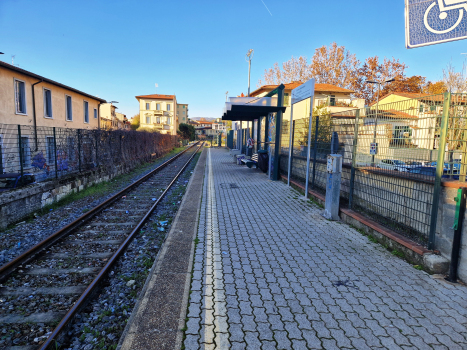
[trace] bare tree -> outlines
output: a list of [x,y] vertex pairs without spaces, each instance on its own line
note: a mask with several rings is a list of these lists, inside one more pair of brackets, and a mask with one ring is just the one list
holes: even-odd
[[444,70],[443,68],[443,81],[448,91],[455,93],[460,93],[467,92],[467,77],[465,73],[467,68],[464,61],[463,67],[461,72],[457,72],[451,61]]
[[309,79],[310,73],[310,69],[308,65],[307,59],[304,55],[297,58],[293,57],[291,59],[283,63],[281,68],[277,62],[275,63],[273,68],[267,69],[265,70],[263,78],[259,80],[257,86],[259,87],[266,84],[273,85],[277,85],[283,83],[289,83],[295,81],[305,81]]

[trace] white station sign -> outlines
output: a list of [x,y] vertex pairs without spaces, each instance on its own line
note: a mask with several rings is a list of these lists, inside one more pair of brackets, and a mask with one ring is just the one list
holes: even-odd
[[314,95],[315,80],[314,77],[303,84],[292,90],[292,104],[294,104],[311,97]]

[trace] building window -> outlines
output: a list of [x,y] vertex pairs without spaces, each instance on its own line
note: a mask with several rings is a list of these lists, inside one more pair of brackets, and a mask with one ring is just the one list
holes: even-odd
[[48,118],[52,118],[52,107],[51,94],[51,90],[47,89],[44,88],[43,92],[44,98],[44,117]]
[[169,117],[167,117],[167,124],[170,125],[171,123],[171,118]]
[[21,137],[21,148],[20,150],[22,159],[22,163],[23,167],[28,167],[30,163],[30,155],[29,138],[27,137]]
[[146,124],[150,124],[150,117],[146,117]]
[[23,81],[17,80],[15,78],[15,99],[16,113],[19,114],[27,114],[26,103],[25,87],[25,83]]
[[89,123],[89,106],[87,101],[84,101],[83,105],[84,111],[84,121],[85,123]]
[[54,155],[55,151],[54,142],[54,138],[52,137],[46,137],[46,145],[47,163],[50,165],[55,164],[55,160]]
[[185,109],[185,106],[182,107]]
[[150,103],[146,103],[146,110],[150,110]]
[[183,115],[185,115],[185,111],[183,111]]
[[157,117],[156,120],[157,124],[160,124],[160,117]]
[[288,106],[289,104],[289,93],[284,93],[284,101],[283,99],[284,103],[284,106]]
[[335,96],[336,95],[331,95],[330,98],[330,106],[335,106],[336,101]]
[[161,110],[161,106],[160,103],[157,103],[156,106],[156,110],[159,110],[157,111]]
[[68,121],[72,121],[72,100],[71,96],[67,95],[65,95],[66,101],[66,120]]
[[170,111],[171,109],[171,105],[169,104],[167,104],[167,111]]
[[94,109],[94,119],[97,119],[98,117],[97,113],[97,109]]

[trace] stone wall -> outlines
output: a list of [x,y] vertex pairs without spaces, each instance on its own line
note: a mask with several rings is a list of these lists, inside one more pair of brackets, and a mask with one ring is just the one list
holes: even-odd
[[14,190],[0,193],[0,229],[4,229],[9,225],[21,221],[45,206],[58,201],[67,195],[74,192],[78,192],[90,186],[101,182],[108,181],[116,176],[130,171],[136,166],[144,161],[135,161],[128,163],[124,163],[116,166],[90,171],[84,172],[69,177],[37,183]]

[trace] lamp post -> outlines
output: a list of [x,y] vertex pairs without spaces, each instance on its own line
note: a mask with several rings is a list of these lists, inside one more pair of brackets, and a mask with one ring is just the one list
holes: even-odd
[[[367,80],[366,83],[374,84],[378,84],[377,102],[376,107],[376,112],[375,119],[374,123],[375,123],[373,139],[373,144],[376,144],[377,126],[378,117],[379,99],[380,88],[382,84],[392,82],[396,79],[392,78],[382,81],[377,81]],[[373,168],[375,165],[375,154],[372,154],[372,158],[371,165]]]
[[[251,66],[251,61],[253,57],[254,51],[253,49],[250,49],[247,53],[245,58],[248,63],[249,63],[248,82],[248,97],[250,97],[250,84]],[[247,137],[248,137],[250,133],[249,130],[249,121],[247,121],[247,125],[248,135],[244,135]],[[248,148],[246,151],[247,155],[249,155],[248,152]]]
[[252,49],[250,49],[246,55],[245,59],[249,64],[248,82],[248,97],[250,97],[250,81],[251,65],[251,61],[253,57],[254,50]]

